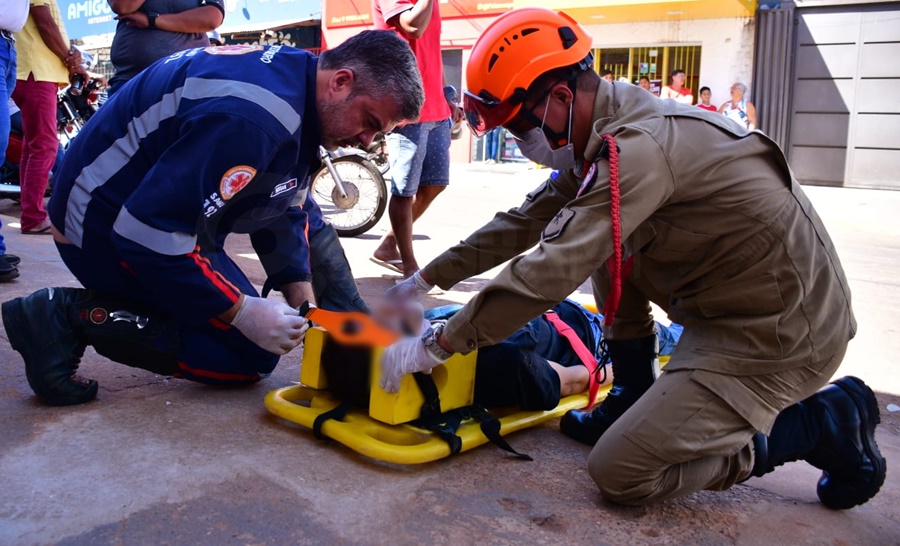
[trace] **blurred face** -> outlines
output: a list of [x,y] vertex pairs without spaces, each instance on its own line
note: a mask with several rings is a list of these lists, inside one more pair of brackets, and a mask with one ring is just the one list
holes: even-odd
[[317,96],[317,110],[319,117],[322,145],[327,149],[332,150],[338,147],[346,147],[358,144],[368,146],[378,133],[387,133],[395,127],[400,117],[399,107],[391,97],[374,98],[367,95],[352,96],[354,77],[351,70],[342,69],[334,72],[328,83],[327,89],[323,96]]
[[709,104],[709,102],[711,97],[711,93],[709,90],[705,90],[701,92],[700,97],[703,104]]
[[672,83],[673,87],[679,88],[683,86],[685,81],[685,74],[681,73],[672,76]]
[[605,74],[602,78],[611,83],[614,81],[613,74],[609,73],[611,74]]
[[424,318],[424,309],[421,303],[412,301],[401,301],[382,299],[372,306],[372,318],[382,327],[405,336],[417,336],[423,334],[430,325]]
[[741,90],[737,85],[733,85],[730,90],[731,96],[734,101],[739,101],[741,100],[743,96],[743,92]]
[[649,80],[645,79],[641,79],[638,84],[639,86],[640,87],[644,89],[649,91],[650,89],[650,84]]

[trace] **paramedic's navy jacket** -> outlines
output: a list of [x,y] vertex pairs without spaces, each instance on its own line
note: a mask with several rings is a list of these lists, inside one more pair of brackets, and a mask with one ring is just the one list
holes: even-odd
[[55,182],[49,210],[52,223],[85,255],[96,259],[96,268],[109,268],[109,283],[117,285],[116,276],[136,276],[148,293],[131,295],[189,323],[204,323],[231,308],[242,292],[223,273],[237,268],[221,250],[229,232],[251,233],[251,241],[267,273],[267,285],[276,287],[293,281],[311,281],[308,236],[324,226],[320,210],[307,195],[308,173],[316,166],[320,138],[315,106],[316,56],[289,47],[227,46],[183,51],[158,62],[129,82],[92,118],[72,144]]

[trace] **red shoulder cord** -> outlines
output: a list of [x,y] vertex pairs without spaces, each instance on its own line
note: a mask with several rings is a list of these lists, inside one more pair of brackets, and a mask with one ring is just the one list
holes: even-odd
[[[622,231],[620,209],[620,197],[618,151],[615,139],[612,135],[605,134],[601,136],[605,141],[608,147],[610,176],[610,192],[611,224],[613,239],[613,254],[606,263],[610,276],[611,289],[603,308],[604,325],[609,327],[613,325],[621,297],[623,273]],[[625,268],[630,269],[631,260]]]
[[[633,263],[633,256],[623,266],[622,235],[620,205],[618,150],[615,139],[611,134],[601,135],[609,149],[611,223],[613,239],[613,255],[607,260],[606,265],[610,273],[611,290],[604,305],[603,312],[604,318],[603,325],[613,326],[615,317],[621,297],[623,277],[627,277],[630,273]],[[586,408],[592,407],[596,401],[600,384],[607,379],[605,367],[610,360],[605,342],[601,342],[601,355],[599,359],[595,359],[593,354],[575,332],[558,317],[556,313],[550,311],[544,315],[561,335],[567,339],[589,372],[589,400]],[[579,197],[591,182],[586,178],[578,192]]]

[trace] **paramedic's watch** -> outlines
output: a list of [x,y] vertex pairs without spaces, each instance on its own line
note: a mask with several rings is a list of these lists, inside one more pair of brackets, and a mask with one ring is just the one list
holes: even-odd
[[148,23],[148,29],[156,29],[156,20],[160,13],[153,11],[147,11]]
[[445,325],[441,323],[428,330],[422,337],[422,340],[425,346],[426,351],[433,357],[440,362],[444,362],[450,358],[453,353],[442,348],[438,342],[439,337],[443,331]]

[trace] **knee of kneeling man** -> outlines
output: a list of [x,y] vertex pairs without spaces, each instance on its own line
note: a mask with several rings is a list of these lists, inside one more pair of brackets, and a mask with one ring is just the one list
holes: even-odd
[[595,453],[590,456],[588,468],[590,475],[597,485],[603,497],[612,502],[625,505],[641,505],[650,501],[656,486],[656,482],[651,469],[641,468],[621,455],[617,456],[613,452]]
[[602,496],[608,501],[624,505],[636,506],[648,503],[652,498],[655,486],[653,481],[645,477],[631,476],[625,476],[608,471],[595,474],[592,470],[591,475],[598,487]]
[[629,506],[639,506],[647,504],[652,501],[651,489],[646,483],[637,485],[629,488],[622,488],[604,485],[598,482],[600,492],[604,499],[614,503]]

